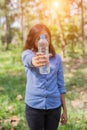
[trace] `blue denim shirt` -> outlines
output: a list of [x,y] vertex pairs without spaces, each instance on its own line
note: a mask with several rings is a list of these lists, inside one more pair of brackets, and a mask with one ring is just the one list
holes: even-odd
[[62,64],[61,58],[60,56],[56,54],[55,57],[50,57],[49,61],[50,65],[50,73],[48,74],[40,74],[39,72],[39,68],[34,67],[31,62],[32,56],[36,55],[35,54],[35,53],[28,49],[28,50],[23,51],[22,55],[22,59],[24,66],[26,74],[26,78],[27,78],[26,82],[26,86],[25,101],[26,104],[34,108],[41,109],[53,109],[59,107],[61,104],[61,94],[66,92],[64,85],[64,78]]

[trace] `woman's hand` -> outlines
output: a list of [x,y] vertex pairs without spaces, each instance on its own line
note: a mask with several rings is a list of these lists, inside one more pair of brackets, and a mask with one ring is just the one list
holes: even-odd
[[65,111],[64,110],[61,116],[61,124],[64,125],[67,123],[67,112]]
[[62,104],[63,112],[61,116],[61,121],[62,125],[65,125],[67,122],[67,110],[65,98],[65,94],[63,92],[61,95],[61,100]]
[[47,56],[42,53],[39,52],[38,51],[34,57],[32,57],[32,65],[35,67],[40,67],[46,65],[48,62],[48,57],[49,57],[53,55],[51,54],[49,54],[47,58]]

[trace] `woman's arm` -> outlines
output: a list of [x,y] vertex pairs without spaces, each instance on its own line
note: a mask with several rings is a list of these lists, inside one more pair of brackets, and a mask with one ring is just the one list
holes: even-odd
[[65,125],[67,122],[67,110],[65,98],[65,94],[63,94],[65,93],[61,94],[61,100],[63,111],[63,113],[61,115],[61,121],[62,125]]
[[67,120],[67,109],[66,105],[65,96],[66,90],[64,84],[64,78],[63,67],[61,57],[59,57],[59,68],[57,76],[58,82],[57,81],[59,91],[61,96],[61,102],[63,110],[63,113],[61,115],[61,121],[62,125],[66,124]]
[[41,53],[37,52],[38,53],[32,52],[32,51],[28,49],[28,50],[23,51],[22,56],[22,60],[25,67],[39,67],[45,65],[47,63],[47,59],[46,56]]

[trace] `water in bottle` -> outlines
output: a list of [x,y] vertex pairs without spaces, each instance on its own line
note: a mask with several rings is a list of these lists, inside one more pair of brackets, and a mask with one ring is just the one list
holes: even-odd
[[49,49],[48,42],[45,35],[43,34],[40,35],[40,40],[38,42],[38,52],[40,52],[47,56],[48,61],[47,64],[39,68],[40,74],[46,74],[50,73],[50,69],[49,60],[48,53],[49,55]]

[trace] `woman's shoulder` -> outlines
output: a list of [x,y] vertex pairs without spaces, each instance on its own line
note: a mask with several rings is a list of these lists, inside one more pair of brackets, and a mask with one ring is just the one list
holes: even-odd
[[26,51],[25,49],[22,53],[22,56],[30,54],[34,54],[34,52],[32,50],[28,49]]
[[27,53],[33,53],[32,50],[28,49],[27,50],[23,50],[22,54]]

